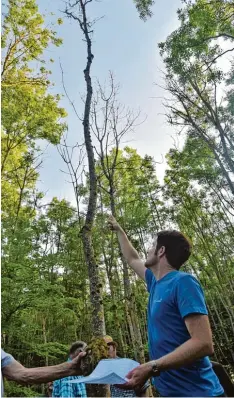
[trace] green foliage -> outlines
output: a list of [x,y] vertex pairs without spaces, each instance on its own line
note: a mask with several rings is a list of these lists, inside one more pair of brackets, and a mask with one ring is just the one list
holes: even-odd
[[[62,344],[67,344],[67,340],[75,340],[77,320],[74,303],[70,309],[64,294],[64,288],[59,281],[57,286],[54,278],[50,278],[50,267],[57,263],[58,254],[53,257],[50,251],[46,254],[45,241],[39,242],[39,238],[52,223],[37,212],[37,203],[44,196],[35,190],[38,177],[38,169],[41,163],[37,140],[44,139],[54,144],[58,144],[66,125],[62,121],[66,115],[65,110],[59,106],[60,96],[49,94],[50,83],[48,77],[50,73],[44,66],[43,52],[51,44],[58,46],[62,41],[56,37],[56,32],[44,26],[44,21],[34,0],[10,1],[7,6],[7,12],[4,19],[2,41],[3,50],[2,71],[2,186],[3,190],[2,201],[2,329],[4,347],[26,366],[35,366],[44,365],[49,361],[63,361],[67,354],[67,346],[61,350]],[[22,387],[10,386],[6,389],[11,396],[35,396],[35,391]],[[53,336],[57,327],[60,332],[59,344]],[[47,337],[47,326],[51,328]],[[66,335],[63,333],[65,325]],[[43,255],[46,260],[43,264]]]
[[[222,175],[224,183],[234,196],[234,186],[232,177],[234,170],[234,148],[232,144],[233,138],[233,108],[232,104],[233,92],[233,66],[226,76],[218,60],[228,52],[230,53],[234,50],[232,44],[234,39],[233,22],[233,4],[229,1],[216,1],[208,2],[204,0],[198,0],[195,2],[185,1],[186,6],[179,12],[180,27],[169,36],[165,42],[160,44],[162,54],[166,68],[165,80],[166,84],[166,89],[171,95],[170,100],[166,102],[167,114],[169,123],[186,131],[187,135],[203,141],[209,148]],[[228,50],[224,50],[220,38],[225,39],[230,46]],[[225,85],[227,93],[223,95],[224,99],[221,105],[220,98]]]
[[[36,60],[42,63],[45,62],[41,56],[50,43],[58,46],[62,44],[61,39],[57,38],[55,31],[44,27],[44,21],[43,17],[38,11],[38,7],[35,0],[9,0],[7,6],[7,12],[3,24],[2,45],[5,55],[3,62],[3,86],[10,84],[21,84],[21,79],[17,82],[17,77],[25,78],[25,80],[28,80],[27,73],[31,71],[29,67],[29,62]],[[44,81],[44,74],[33,79],[35,83],[39,81]]]
[[136,6],[138,12],[141,19],[145,21],[148,18],[152,16],[152,11],[151,9],[154,3],[154,0],[134,0],[134,2]]
[[37,397],[43,397],[44,395],[38,392],[35,392],[35,390],[31,388],[27,387],[20,386],[14,382],[10,382],[6,381],[4,383],[4,396],[7,397],[35,397],[35,393]]
[[165,42],[158,44],[163,56],[164,54],[166,64],[171,66],[175,72],[179,73],[187,67],[189,61],[193,62],[194,57],[199,58],[200,61],[208,63],[213,61],[224,52],[220,43],[219,38],[234,41],[234,36],[233,19],[234,17],[232,0],[225,0],[213,1],[201,0],[191,1],[184,1],[185,7],[178,10],[178,16],[180,23],[180,27],[170,35]]

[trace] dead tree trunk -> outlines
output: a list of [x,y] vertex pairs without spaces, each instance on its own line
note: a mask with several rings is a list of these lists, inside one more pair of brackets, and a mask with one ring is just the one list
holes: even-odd
[[[90,284],[90,296],[92,307],[92,328],[93,336],[98,337],[105,335],[105,325],[102,298],[102,287],[99,276],[98,266],[95,258],[92,240],[92,230],[96,211],[97,197],[97,180],[95,166],[95,160],[93,147],[90,128],[90,115],[93,91],[91,75],[90,75],[92,63],[94,57],[92,53],[92,44],[91,37],[93,22],[89,21],[86,13],[87,5],[93,1],[91,0],[80,0],[74,2],[72,6],[70,2],[65,11],[67,16],[77,21],[84,36],[86,44],[87,56],[87,60],[84,72],[84,77],[86,85],[86,91],[84,111],[83,122],[83,130],[85,145],[88,161],[88,177],[89,193],[87,211],[85,217],[84,227],[81,230],[81,234],[85,258],[88,268],[88,272]],[[94,396],[107,396],[106,386],[96,386],[94,393]]]
[[[88,160],[89,180],[89,192],[88,205],[84,225],[81,232],[85,258],[87,263],[90,283],[90,290],[92,307],[93,333],[96,336],[102,336],[105,332],[105,326],[103,309],[101,291],[101,284],[99,279],[98,266],[96,262],[92,241],[92,229],[96,212],[97,192],[97,180],[95,168],[95,160],[90,129],[90,114],[93,91],[92,86],[92,81],[90,73],[93,59],[92,49],[91,32],[92,22],[88,21],[86,13],[87,5],[92,2],[89,0],[81,0],[73,2],[75,3],[65,10],[67,16],[77,21],[85,38],[87,53],[87,60],[84,72],[84,76],[86,84],[86,92],[83,122],[83,129],[86,151]],[[76,14],[75,7],[79,6],[78,12]]]

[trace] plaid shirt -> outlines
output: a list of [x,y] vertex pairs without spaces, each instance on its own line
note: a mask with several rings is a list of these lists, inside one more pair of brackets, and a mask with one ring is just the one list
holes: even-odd
[[76,380],[83,376],[71,376],[58,380],[56,380],[53,384],[53,388],[52,397],[67,397],[71,398],[78,397],[87,397],[86,388],[84,383],[70,383],[71,380]]
[[[134,390],[124,390],[119,388],[114,385],[110,385],[111,398],[112,397],[137,397],[137,395]],[[150,385],[149,381],[147,381],[143,387],[141,391],[142,393],[146,391],[146,390]]]
[[134,390],[126,390],[120,389],[114,385],[110,385],[111,398],[112,397],[135,397],[137,396]]

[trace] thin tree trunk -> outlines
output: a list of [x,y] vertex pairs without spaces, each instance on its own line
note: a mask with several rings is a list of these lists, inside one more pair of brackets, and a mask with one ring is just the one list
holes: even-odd
[[[87,5],[91,3],[91,1],[80,0],[74,3],[74,6],[79,5],[80,9],[76,15],[66,10],[66,15],[78,21],[86,41],[87,61],[84,71],[84,75],[86,86],[86,93],[83,122],[83,131],[86,150],[88,160],[89,180],[89,192],[88,205],[84,225],[81,231],[85,259],[88,266],[88,272],[90,284],[90,295],[92,307],[92,326],[93,336],[98,337],[105,335],[105,324],[102,297],[102,288],[99,276],[98,266],[95,258],[92,240],[92,229],[96,212],[97,194],[97,180],[95,166],[95,160],[93,147],[90,128],[90,117],[92,97],[93,93],[92,82],[90,73],[93,59],[94,57],[92,53],[92,43],[90,37],[90,23],[87,19],[86,10]],[[95,386],[94,390],[95,396],[107,396],[107,387],[99,385],[101,386]]]

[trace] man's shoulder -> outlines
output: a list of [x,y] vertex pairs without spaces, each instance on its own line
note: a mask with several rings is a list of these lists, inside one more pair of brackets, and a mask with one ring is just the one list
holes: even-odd
[[175,281],[183,282],[192,281],[199,283],[198,279],[193,275],[187,272],[179,271],[175,274]]
[[165,285],[166,283],[166,292],[170,292],[169,296],[173,296],[173,297],[185,290],[188,289],[188,290],[193,289],[200,290],[202,289],[200,283],[197,278],[196,278],[192,275],[189,273],[180,271],[176,271],[172,276],[166,280],[164,285],[162,283],[161,290],[165,289]]

